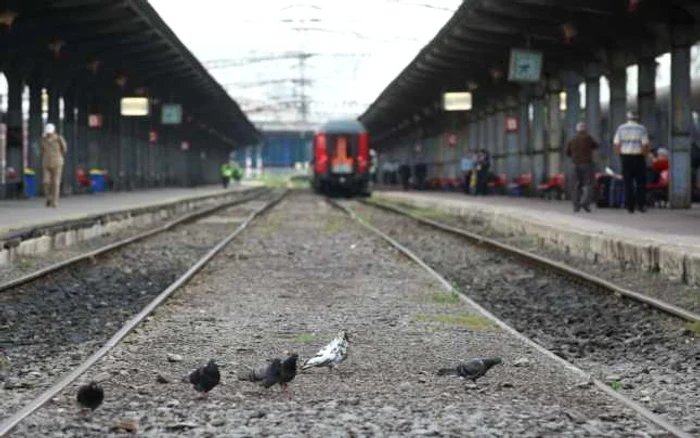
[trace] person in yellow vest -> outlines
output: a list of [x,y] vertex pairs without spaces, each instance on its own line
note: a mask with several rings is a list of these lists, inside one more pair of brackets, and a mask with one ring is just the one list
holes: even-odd
[[226,162],[222,164],[221,169],[221,178],[222,184],[224,189],[228,188],[231,178],[233,174],[233,170],[229,162]]
[[45,127],[44,134],[41,140],[41,157],[43,173],[43,183],[46,200],[46,207],[57,207],[60,194],[60,188],[64,163],[64,159],[67,152],[67,145],[65,139],[60,135],[56,133],[55,124],[49,123]]

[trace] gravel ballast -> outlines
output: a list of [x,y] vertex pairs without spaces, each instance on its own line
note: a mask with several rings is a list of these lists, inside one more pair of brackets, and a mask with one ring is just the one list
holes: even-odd
[[240,225],[240,221],[262,204],[256,200],[220,211],[197,222],[185,224],[122,248],[99,258],[92,263],[85,263],[66,269],[0,294],[0,412],[11,412],[40,392],[92,353],[128,319],[136,313],[184,272],[213,246]]
[[410,249],[477,302],[535,341],[582,368],[671,422],[694,434],[700,433],[700,340],[683,322],[629,300],[622,300],[606,293],[591,290],[550,272],[535,270],[519,261],[472,244],[454,235],[421,225],[411,219],[372,207],[351,203],[357,212]]
[[[136,428],[139,436],[237,437],[248,436],[651,436],[655,429],[635,414],[488,322],[464,302],[444,292],[435,280],[386,244],[317,197],[305,192],[291,195],[230,244],[203,271],[83,377],[17,428],[13,436],[108,436],[115,430]],[[268,390],[237,380],[237,375],[287,351],[298,351],[303,362],[343,328],[348,330],[351,342],[349,359],[333,373],[323,369],[300,373],[292,383],[292,400],[282,395],[278,386]],[[437,377],[436,369],[479,356],[501,356],[505,360],[474,385],[453,377]],[[222,383],[203,401],[180,378],[212,357],[221,365]],[[78,386],[92,379],[102,380],[106,402],[86,419],[78,417],[74,399]]]

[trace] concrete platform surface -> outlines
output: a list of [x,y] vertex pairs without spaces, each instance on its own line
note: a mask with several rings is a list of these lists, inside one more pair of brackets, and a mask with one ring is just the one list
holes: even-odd
[[[144,190],[129,192],[115,192],[73,196],[68,196],[61,199],[58,208],[46,208],[44,198],[38,198],[27,200],[0,201],[0,235],[10,230],[31,226],[67,220],[79,219],[88,215],[113,212],[128,209],[172,202],[194,197],[198,197],[223,193],[224,189],[219,184],[194,188],[168,188]],[[254,184],[243,184],[226,190],[238,190],[249,188]]]
[[486,220],[495,231],[522,233],[543,239],[547,246],[558,247],[586,257],[592,256],[613,261],[621,261],[637,264],[646,269],[658,269],[671,277],[688,276],[688,280],[700,283],[700,206],[685,210],[650,209],[644,214],[638,213],[630,214],[624,209],[593,209],[591,213],[582,212],[574,213],[571,202],[499,196],[475,197],[457,193],[384,191],[376,192],[380,197],[428,208],[436,208],[464,216],[479,216]]

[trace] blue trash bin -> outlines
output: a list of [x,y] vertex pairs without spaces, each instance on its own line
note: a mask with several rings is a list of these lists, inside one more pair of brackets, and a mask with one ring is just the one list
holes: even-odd
[[89,177],[91,185],[92,192],[104,192],[104,175],[99,171],[91,171]]
[[24,180],[24,193],[27,198],[32,198],[36,196],[36,177],[35,172],[31,169],[25,169]]

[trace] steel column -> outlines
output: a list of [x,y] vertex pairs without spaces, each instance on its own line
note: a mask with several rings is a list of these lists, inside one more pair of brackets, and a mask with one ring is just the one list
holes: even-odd
[[543,87],[537,86],[535,89],[533,102],[532,151],[532,189],[536,188],[537,184],[542,183],[546,179],[545,144],[545,91]]
[[[12,167],[17,173],[19,181],[5,181],[8,183],[19,183],[19,186],[15,185],[14,188],[18,189],[23,186],[24,174],[23,141],[22,106],[22,95],[24,83],[20,75],[11,71],[6,71],[5,73],[8,86],[8,99],[7,120],[6,143],[6,168]],[[6,197],[10,194],[9,186],[5,185],[5,195]],[[20,191],[16,196],[21,196],[24,194]],[[3,181],[5,178],[5,173],[3,173]]]
[[588,77],[586,80],[586,125],[588,133],[598,142],[601,142],[602,123],[601,118],[600,87],[600,76]]
[[626,122],[627,98],[627,92],[626,88],[627,78],[625,69],[617,69],[612,71],[609,78],[610,88],[610,136],[609,141],[605,141],[605,146],[600,145],[601,148],[605,147],[605,152],[609,158],[608,163],[614,169],[621,171],[621,166],[618,155],[612,151],[612,141],[617,127]]
[[[40,154],[40,145],[42,134],[43,121],[42,118],[42,88],[40,84],[36,82],[30,85],[29,108],[29,124],[28,129],[29,143],[28,166],[34,169],[37,174],[37,180],[39,180],[39,174],[41,169]],[[40,186],[41,185],[37,185],[37,191]]]
[[[670,146],[670,163],[669,202],[671,208],[691,208],[691,109],[690,45],[682,41],[674,41],[671,53],[671,95],[669,112],[670,116],[669,124],[671,133]],[[681,33],[678,28],[676,32]]]
[[581,98],[579,88],[581,81],[580,77],[575,74],[568,74],[564,77],[566,89],[566,101],[565,124],[566,143],[576,135],[576,125],[580,120],[580,106]]
[[[521,132],[523,128],[523,123],[521,120],[520,125],[520,130],[517,132],[509,132],[505,133],[506,142],[506,146],[508,153],[507,157],[506,174],[509,181],[516,175],[518,174],[519,158],[518,154],[520,149],[523,147],[519,145],[520,141]],[[518,103],[516,99],[512,97],[509,97],[506,102],[506,113],[507,117],[517,117],[521,111],[520,111]],[[505,126],[501,126],[500,129],[505,129]]]
[[65,183],[62,186],[64,192],[76,193],[78,188],[76,174],[75,170],[78,164],[78,159],[76,151],[77,137],[77,132],[75,108],[76,98],[75,99],[76,91],[70,88],[64,95],[64,130],[63,134],[67,144],[67,154],[64,165],[64,179]]
[[550,79],[548,83],[548,94],[547,98],[548,114],[548,126],[549,130],[548,143],[546,154],[547,176],[551,176],[561,172],[562,144],[563,133],[562,130],[562,116],[560,106],[560,100],[561,84],[559,80],[554,79]]
[[515,174],[509,174],[509,180],[531,169],[531,144],[529,124],[529,105],[530,93],[524,89],[521,93],[518,104],[519,130],[517,134],[518,140],[518,152],[517,161],[518,165],[515,170]]
[[638,104],[640,121],[647,129],[651,146],[657,144],[656,119],[656,91],[655,86],[657,63],[653,57],[640,60],[638,67]]

